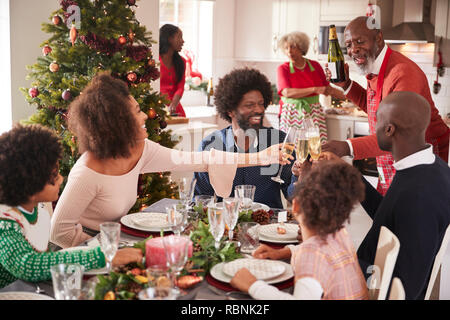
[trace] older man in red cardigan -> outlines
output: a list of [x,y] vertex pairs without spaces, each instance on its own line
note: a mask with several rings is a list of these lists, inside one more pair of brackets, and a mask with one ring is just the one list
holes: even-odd
[[367,89],[362,88],[359,84],[350,80],[348,76],[348,65],[345,65],[346,73],[346,81],[336,84],[342,87],[347,98],[351,100],[362,109],[368,113],[369,127],[371,135],[342,141],[330,141],[323,146],[323,151],[330,151],[340,156],[351,155],[356,160],[376,156],[379,175],[377,190],[384,196],[395,174],[393,164],[394,160],[391,154],[381,150],[378,146],[375,133],[376,117],[376,112],[382,99],[392,92],[397,91],[411,91],[420,94],[429,102],[431,109],[431,120],[426,132],[426,141],[433,145],[433,151],[447,162],[449,151],[449,139],[450,129],[444,122],[434,104],[426,76],[418,65],[400,53],[392,50],[385,44],[381,30],[368,27],[368,17],[358,17],[350,22],[345,29],[344,36],[348,54],[367,78]]

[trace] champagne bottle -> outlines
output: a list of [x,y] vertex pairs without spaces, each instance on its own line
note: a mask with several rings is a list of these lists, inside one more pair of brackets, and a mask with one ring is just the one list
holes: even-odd
[[330,25],[329,30],[329,39],[328,62],[328,69],[330,70],[331,74],[330,82],[334,83],[338,82],[342,82],[346,80],[345,75],[345,69],[344,67],[345,61],[338,41],[336,29],[335,25]]
[[212,106],[211,102],[211,98],[213,95],[214,94],[213,87],[212,77],[211,77],[208,82],[207,93],[207,106]]

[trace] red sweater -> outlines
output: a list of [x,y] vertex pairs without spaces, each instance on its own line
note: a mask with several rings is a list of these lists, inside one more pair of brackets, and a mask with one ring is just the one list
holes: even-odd
[[[449,136],[450,130],[441,117],[432,99],[430,90],[426,76],[416,63],[400,53],[393,50],[386,67],[381,100],[390,93],[396,91],[410,91],[415,92],[421,95],[429,102],[431,109],[431,120],[426,132],[426,141],[430,143],[434,140],[438,140],[439,156],[446,161],[448,160]],[[370,136],[355,138],[351,140],[354,151],[354,159],[362,159],[382,155],[387,153],[379,149],[375,133],[372,131]],[[355,82],[354,81],[347,97],[362,109],[367,112],[367,91]],[[378,77],[376,76],[368,81],[368,86],[376,90]]]

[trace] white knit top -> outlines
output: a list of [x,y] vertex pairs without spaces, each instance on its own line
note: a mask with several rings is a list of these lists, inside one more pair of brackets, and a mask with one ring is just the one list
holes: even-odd
[[217,195],[222,197],[230,194],[237,166],[237,154],[228,154],[213,149],[207,152],[185,152],[164,147],[146,138],[144,148],[141,158],[133,169],[124,175],[116,176],[100,174],[86,166],[86,154],[82,155],[72,169],[68,177],[68,181],[59,199],[51,221],[51,230],[50,241],[64,248],[78,245],[91,237],[82,231],[82,226],[95,230],[99,230],[99,225],[106,221],[118,221],[126,214],[136,201],[139,174],[154,172],[179,171],[209,172],[211,183],[215,190]]

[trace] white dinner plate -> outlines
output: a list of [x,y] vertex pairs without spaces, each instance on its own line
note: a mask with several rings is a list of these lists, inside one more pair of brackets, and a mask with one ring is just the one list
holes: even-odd
[[259,280],[265,280],[277,277],[285,272],[285,266],[280,262],[275,260],[259,259],[245,258],[237,259],[227,263],[223,266],[222,271],[228,276],[232,277],[242,268],[246,268]]
[[259,238],[260,242],[261,241],[272,243],[287,244],[293,244],[298,243],[298,241],[297,239],[293,240],[279,240],[263,237],[265,236],[260,235]]
[[262,209],[262,210],[269,211],[270,209],[270,207],[264,204],[255,202],[252,205],[251,210],[254,211]]
[[[92,275],[107,274],[108,272],[107,268],[105,266],[104,268],[88,270],[83,272],[84,275]],[[62,249],[61,248],[60,252],[70,252],[80,250],[86,251],[88,250],[92,250],[93,248],[94,247],[86,246],[79,246],[77,247],[73,247]]]
[[259,229],[260,238],[262,236],[269,239],[273,240],[277,240],[292,241],[296,240],[298,235],[299,226],[298,224],[284,223],[284,228],[286,232],[287,233],[283,234],[278,233],[278,227],[281,227],[281,224],[277,223],[272,223],[274,224],[261,225]]
[[55,300],[55,299],[49,296],[43,294],[39,294],[30,292],[23,292],[13,291],[11,292],[1,292],[0,295],[0,300]]
[[128,214],[124,216],[119,221],[126,226],[131,228],[143,231],[154,232],[160,232],[162,229],[165,233],[167,231],[171,231],[171,227],[168,222],[166,213],[154,212],[137,212],[139,213]]
[[[282,282],[287,280],[293,277],[294,275],[291,265],[282,261],[277,261],[285,266],[285,272],[278,276],[271,279],[265,280],[264,281],[269,284],[274,284]],[[210,275],[215,279],[229,284],[232,278],[223,272],[223,266],[225,265],[225,261],[221,263],[217,264],[210,270]]]

